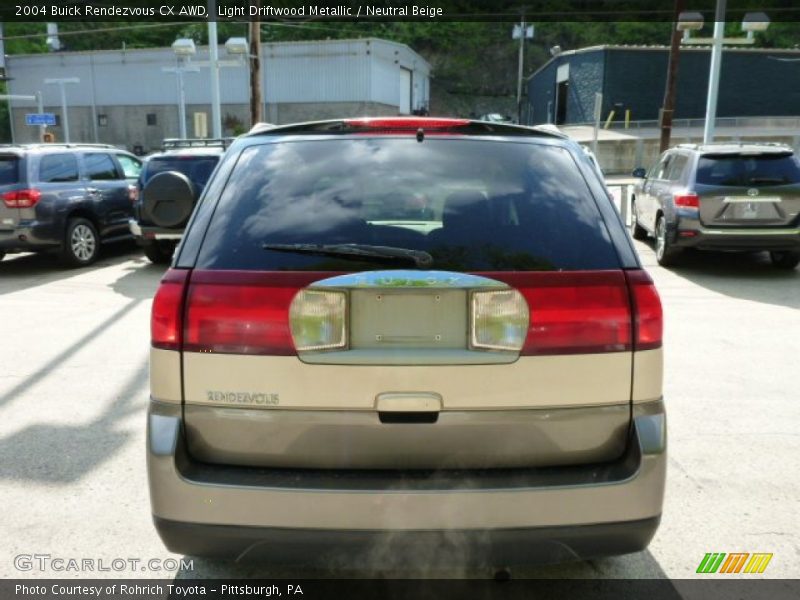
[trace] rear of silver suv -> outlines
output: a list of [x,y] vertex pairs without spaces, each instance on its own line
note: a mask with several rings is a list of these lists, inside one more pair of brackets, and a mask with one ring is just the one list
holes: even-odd
[[655,239],[656,258],[661,266],[670,266],[679,258],[683,249],[735,251],[769,251],[772,262],[778,268],[793,269],[800,263],[800,160],[791,148],[782,144],[758,143],[718,143],[705,145],[685,144],[667,151],[646,175],[639,169],[637,174],[645,176],[635,187],[633,237],[642,240],[652,234]]
[[275,128],[238,139],[223,159],[191,221],[173,264],[163,279],[153,304],[148,459],[152,509],[157,530],[170,550],[195,555],[259,558],[282,562],[363,565],[464,562],[492,566],[582,558],[643,550],[656,531],[661,513],[666,463],[666,433],[662,392],[661,307],[653,283],[642,268],[595,171],[578,146],[557,136],[525,128],[447,119],[398,119],[337,121]]

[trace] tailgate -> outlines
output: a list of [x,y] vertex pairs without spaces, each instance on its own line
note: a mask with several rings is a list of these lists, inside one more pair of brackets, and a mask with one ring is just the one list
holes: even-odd
[[776,227],[788,227],[796,224],[800,213],[800,164],[791,151],[775,150],[771,151],[706,154],[700,158],[696,179],[696,191],[700,199],[700,219],[703,225],[717,227],[733,226]]
[[[485,468],[545,466],[608,461],[623,453],[630,419],[632,352],[631,311],[623,271],[556,273],[491,273],[476,275],[429,271],[364,273],[334,277],[327,274],[194,271],[187,293],[183,359],[185,418],[190,451],[199,460],[215,463],[304,468]],[[310,289],[302,303],[292,301]]]
[[733,226],[786,227],[796,224],[800,210],[800,186],[768,186],[757,188],[715,188],[709,189],[699,185],[697,192],[700,199],[700,218],[703,225],[717,227]]

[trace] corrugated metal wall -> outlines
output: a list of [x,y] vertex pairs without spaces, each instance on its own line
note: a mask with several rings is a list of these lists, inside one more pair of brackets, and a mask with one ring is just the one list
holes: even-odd
[[[603,119],[617,103],[630,110],[632,120],[657,120],[663,99],[669,50],[662,48],[599,48],[558,56],[532,76],[528,85],[529,102],[532,110],[531,124],[547,123],[547,102],[555,103],[556,65],[569,63],[569,101],[567,106],[566,123],[591,123],[595,92],[603,91]],[[725,49],[723,56],[717,117],[759,117],[800,115],[800,62],[782,62],[774,58],[800,58],[800,52],[793,50],[745,50]],[[681,50],[675,119],[701,118],[705,116],[710,54],[709,49],[684,48]]]
[[[266,44],[262,46],[262,65],[265,103],[340,102],[383,102],[398,106],[399,64],[411,66],[422,93],[427,95],[429,67],[423,58],[405,46],[382,40],[331,41]],[[177,103],[177,83],[175,73],[163,72],[162,67],[177,65],[172,49],[164,49],[45,54],[8,57],[8,71],[13,80],[10,85],[13,94],[32,94],[41,89],[46,106],[60,105],[59,89],[54,85],[44,85],[43,79],[57,77],[79,77],[80,84],[67,86],[68,105],[75,106],[171,105]],[[220,68],[221,103],[226,104],[247,104],[249,95],[247,68],[243,65]],[[210,103],[209,69],[201,66],[199,72],[184,74],[186,101],[191,104]],[[208,61],[208,48],[199,48],[193,62]],[[24,107],[28,104],[15,102],[14,107]],[[230,60],[221,49],[221,58]]]

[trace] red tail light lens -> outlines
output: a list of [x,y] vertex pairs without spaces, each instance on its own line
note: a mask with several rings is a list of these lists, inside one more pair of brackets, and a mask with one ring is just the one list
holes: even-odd
[[181,346],[182,315],[182,307],[185,287],[189,272],[185,270],[169,269],[162,279],[153,302],[151,316],[151,343],[153,347],[171,350],[180,350]]
[[686,194],[680,194],[674,195],[673,199],[675,206],[679,207],[688,208],[699,208],[700,204],[699,197],[696,193],[688,193]]
[[187,291],[183,347],[185,351],[242,354],[290,355],[296,354],[290,327],[290,306],[297,292],[314,281],[330,276],[330,273],[300,273],[221,271],[194,271]]
[[421,128],[425,130],[436,130],[456,128],[468,125],[470,121],[466,119],[434,118],[394,117],[386,118],[372,118],[350,119],[344,121],[349,125],[360,128],[393,131],[415,131]]
[[39,201],[41,197],[41,192],[37,189],[22,189],[20,190],[10,191],[3,194],[2,197],[4,204],[9,208],[30,208],[35,206]]
[[635,350],[645,350],[658,348],[662,346],[663,330],[663,314],[661,302],[658,293],[650,276],[643,270],[626,272],[631,292],[634,309]]
[[527,335],[521,354],[530,355],[597,353],[626,351],[631,349],[632,337],[630,302],[624,274],[620,271],[602,271],[598,272],[518,273],[493,273],[484,275],[504,282],[518,290],[524,297],[530,309],[530,317]]

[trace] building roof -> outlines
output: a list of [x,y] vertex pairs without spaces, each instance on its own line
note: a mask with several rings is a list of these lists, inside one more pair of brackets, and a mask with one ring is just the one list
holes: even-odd
[[[561,52],[549,60],[525,79],[529,80],[560,58],[596,52],[613,51],[656,51],[660,52],[669,51],[670,47],[666,45],[621,45],[610,44],[590,46]],[[725,52],[787,55],[800,58],[800,48],[759,48],[736,46],[726,46]],[[699,45],[681,45],[681,52],[709,52],[711,46]]]

